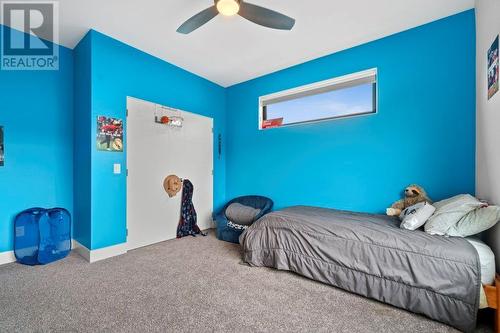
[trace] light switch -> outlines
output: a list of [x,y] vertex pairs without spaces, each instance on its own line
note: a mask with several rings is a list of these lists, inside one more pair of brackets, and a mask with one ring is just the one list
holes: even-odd
[[114,174],[121,174],[121,164],[119,163],[115,163],[114,166]]

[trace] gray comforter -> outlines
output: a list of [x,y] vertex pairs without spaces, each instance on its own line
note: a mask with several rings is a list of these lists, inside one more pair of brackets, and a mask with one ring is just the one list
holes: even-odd
[[481,285],[480,278],[480,264],[476,250],[463,238],[433,236],[421,231],[400,230],[398,218],[381,215],[357,213],[312,207],[296,206],[268,214],[249,227],[240,237],[245,262],[253,266],[263,266],[292,271],[307,277],[414,312],[422,314],[465,331],[472,331],[475,327]]

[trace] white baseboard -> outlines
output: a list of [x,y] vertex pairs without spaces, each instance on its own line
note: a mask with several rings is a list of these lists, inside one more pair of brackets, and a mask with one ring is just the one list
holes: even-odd
[[16,261],[15,254],[14,256],[14,251],[8,251],[4,252],[0,252],[0,265],[11,263]]
[[90,250],[84,246],[74,239],[72,239],[72,250],[81,256],[86,260],[90,262]]
[[94,250],[90,250],[75,240],[73,240],[73,250],[84,258],[91,263],[109,258],[120,255],[127,253],[127,247],[126,243],[123,243],[103,248]]
[[125,243],[115,245],[95,250],[91,250],[90,253],[90,258],[89,262],[94,262],[121,255],[126,253],[127,251],[127,244]]
[[[73,239],[72,242],[72,249],[78,254],[91,263],[109,258],[123,254],[127,253],[127,247],[126,243],[124,243],[95,250],[90,250],[86,247],[81,244],[77,241]],[[7,251],[5,252],[0,252],[0,265],[16,262],[14,251]]]

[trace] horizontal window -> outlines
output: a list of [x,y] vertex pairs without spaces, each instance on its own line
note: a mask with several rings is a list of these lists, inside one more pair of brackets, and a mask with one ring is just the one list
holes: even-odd
[[376,113],[377,109],[377,69],[369,70],[340,77],[264,96],[259,99],[260,107],[260,129],[335,119]]

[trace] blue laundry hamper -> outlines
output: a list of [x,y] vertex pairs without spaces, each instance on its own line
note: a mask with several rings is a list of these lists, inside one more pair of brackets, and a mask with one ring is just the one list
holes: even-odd
[[66,209],[60,208],[45,209],[41,208],[32,208],[19,213],[15,218],[15,222],[14,252],[18,262],[29,265],[47,264],[61,259],[67,256],[71,250],[71,217],[69,213]]

